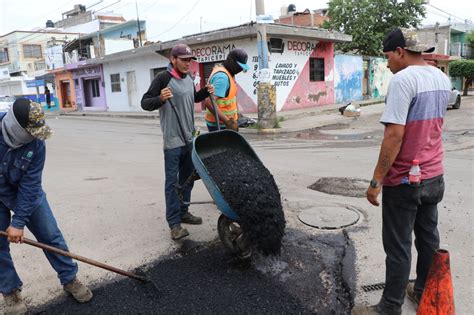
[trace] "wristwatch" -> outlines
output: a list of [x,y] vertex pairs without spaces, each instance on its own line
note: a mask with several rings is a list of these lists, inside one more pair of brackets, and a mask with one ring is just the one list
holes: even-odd
[[369,186],[372,188],[379,188],[381,186],[381,182],[380,184],[376,179],[373,178],[370,182]]

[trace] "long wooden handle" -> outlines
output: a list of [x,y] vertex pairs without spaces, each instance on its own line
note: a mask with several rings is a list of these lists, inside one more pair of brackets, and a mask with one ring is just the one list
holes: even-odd
[[220,121],[218,114],[217,104],[215,99],[214,95],[210,94],[209,97],[210,100],[214,110],[214,113],[212,113],[215,117],[218,130],[221,130]]
[[[72,253],[35,241],[27,238],[23,238],[23,243],[60,255],[72,258],[79,261],[98,267],[104,269],[129,277],[142,281],[147,282],[148,280],[147,278],[127,271],[122,270],[117,268],[94,260]],[[8,237],[8,234],[6,232],[0,231],[0,236]]]

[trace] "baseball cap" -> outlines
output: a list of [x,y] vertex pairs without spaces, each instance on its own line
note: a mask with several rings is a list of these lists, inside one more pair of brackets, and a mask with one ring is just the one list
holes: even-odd
[[40,104],[33,102],[28,99],[24,98],[19,98],[13,103],[12,108],[15,117],[20,125],[33,137],[42,140],[49,138],[52,134],[52,130],[45,122],[45,114]]
[[397,47],[399,47],[409,51],[416,52],[423,52],[430,53],[434,51],[435,47],[420,43],[418,39],[418,35],[414,29],[399,28],[395,28],[385,36],[383,43],[383,52],[395,51]]
[[178,44],[174,46],[171,51],[171,55],[178,58],[190,58],[194,60],[196,60],[196,57],[193,56],[192,51],[190,47],[184,44]]
[[237,48],[230,51],[227,58],[230,59],[234,60],[243,70],[245,72],[249,70],[250,68],[247,64],[248,56],[246,52],[242,49]]

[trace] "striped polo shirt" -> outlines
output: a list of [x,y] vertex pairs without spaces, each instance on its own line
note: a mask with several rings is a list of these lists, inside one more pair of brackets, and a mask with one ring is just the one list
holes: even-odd
[[408,172],[414,159],[419,159],[422,176],[422,180],[432,178],[443,174],[443,155],[442,136],[443,118],[446,112],[451,89],[451,83],[447,76],[437,68],[432,66],[410,66],[394,74],[390,82],[385,102],[385,109],[379,122],[386,124],[397,124],[405,126],[405,131],[400,151],[384,180],[383,184],[387,186],[395,186],[407,182]]

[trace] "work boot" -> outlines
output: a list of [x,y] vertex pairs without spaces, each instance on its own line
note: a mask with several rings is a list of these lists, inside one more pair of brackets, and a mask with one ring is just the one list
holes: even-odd
[[85,303],[91,300],[93,296],[93,295],[91,291],[88,287],[84,285],[76,278],[73,278],[75,279],[63,286],[64,290],[73,296],[74,299],[80,303]]
[[195,216],[189,212],[186,212],[185,214],[181,216],[181,222],[187,224],[198,225],[202,224],[202,218],[200,217]]
[[390,308],[383,305],[379,302],[378,304],[371,306],[360,305],[356,305],[351,311],[351,315],[400,315],[402,314],[401,309],[401,307],[390,307]]
[[27,312],[27,308],[26,304],[23,300],[19,289],[14,289],[11,293],[7,294],[4,293],[3,296],[5,304],[5,315],[13,315],[26,314]]
[[406,294],[409,300],[413,302],[415,305],[417,309],[421,298],[421,293],[415,292],[414,283],[409,283],[407,286],[406,290]]
[[171,234],[171,238],[174,240],[178,240],[185,237],[189,235],[189,233],[186,229],[181,227],[181,225],[177,225],[177,226],[172,227],[170,232]]

